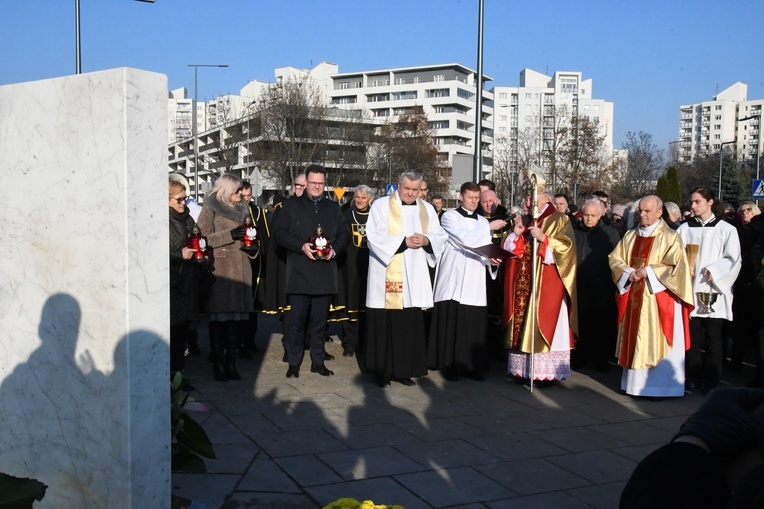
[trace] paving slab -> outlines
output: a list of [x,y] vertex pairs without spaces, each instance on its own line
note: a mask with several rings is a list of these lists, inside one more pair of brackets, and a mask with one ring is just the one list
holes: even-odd
[[451,469],[431,470],[419,473],[399,475],[394,478],[434,507],[438,508],[471,503],[503,499],[515,495],[512,491],[472,468],[464,467]]
[[[418,379],[414,388],[395,384],[385,391],[376,386],[373,376],[362,374],[357,359],[342,358],[339,339],[326,346],[338,359],[328,362],[336,376],[322,377],[309,373],[309,361],[305,363],[299,379],[285,379],[279,321],[270,316],[260,319],[257,343],[262,350],[253,360],[239,362],[242,382],[214,382],[206,353],[206,336],[200,331],[203,355],[187,358],[187,374],[196,389],[192,397],[210,406],[210,412],[193,414],[208,433],[220,458],[207,462],[208,474],[173,473],[173,493],[225,509],[248,508],[318,508],[344,496],[405,505],[406,509],[615,508],[622,488],[638,461],[669,440],[685,419],[705,401],[701,395],[655,401],[627,396],[619,392],[620,370],[604,374],[588,369],[573,372],[571,380],[530,391],[506,376],[506,363],[493,362],[484,382],[465,380],[449,383],[437,371]],[[753,374],[751,370],[738,376],[742,382]]]
[[591,482],[579,476],[544,459],[535,458],[520,461],[504,462],[491,465],[473,467],[477,470],[521,496],[558,491],[587,486],[593,486]]

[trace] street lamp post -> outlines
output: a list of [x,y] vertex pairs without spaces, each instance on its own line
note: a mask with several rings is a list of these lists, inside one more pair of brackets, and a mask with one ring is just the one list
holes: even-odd
[[719,168],[719,175],[718,190],[717,197],[720,201],[722,198],[721,192],[722,180],[722,171],[723,155],[723,151],[724,145],[733,144],[736,142],[734,141],[730,141],[726,142],[722,142],[720,146],[719,155],[720,159]]
[[758,119],[759,121],[758,125],[759,131],[757,138],[756,166],[756,179],[759,180],[759,174],[760,164],[759,164],[761,152],[761,124],[762,116],[761,112],[757,115],[753,115],[739,119],[738,122],[745,121],[753,119]]
[[[80,0],[75,0],[75,39],[76,52],[75,56],[76,64],[76,68],[75,70],[77,75],[81,74],[81,47],[80,24]],[[154,3],[155,0],[135,0],[138,1],[148,3]]]
[[192,132],[194,148],[194,197],[197,202],[199,197],[198,162],[198,138],[197,115],[198,69],[200,67],[228,67],[228,64],[188,64],[188,66],[194,68],[194,100],[192,112]]

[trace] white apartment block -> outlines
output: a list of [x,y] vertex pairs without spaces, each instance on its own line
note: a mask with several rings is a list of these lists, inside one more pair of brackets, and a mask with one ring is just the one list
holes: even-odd
[[740,160],[756,158],[761,153],[762,145],[760,133],[761,115],[764,99],[747,101],[747,84],[739,81],[716,95],[711,101],[680,106],[680,115],[678,161],[687,164],[697,157],[706,157],[719,152],[723,145],[733,150]]
[[[380,122],[395,122],[402,116],[420,111],[426,114],[429,124],[433,128],[440,160],[445,165],[452,166],[454,154],[474,155],[474,148],[476,121],[477,72],[460,64],[446,64],[346,73],[331,75],[331,84],[328,93],[329,105],[341,108],[363,110],[372,118]],[[492,164],[493,122],[493,94],[485,89],[485,84],[493,79],[484,75],[482,101],[482,123],[483,172],[490,172]]]
[[[288,80],[311,79],[323,93],[327,106],[340,109],[360,111],[367,118],[376,123],[395,122],[403,115],[420,111],[426,114],[434,133],[440,160],[444,165],[452,166],[455,154],[474,155],[475,126],[476,122],[477,73],[471,69],[456,63],[348,73],[339,73],[337,64],[323,62],[311,69],[284,67],[275,70],[276,83]],[[214,137],[214,132],[236,118],[243,118],[249,115],[249,105],[256,101],[271,84],[263,81],[253,81],[242,87],[240,96],[222,96],[210,102],[197,104],[197,129],[201,139]],[[169,119],[170,145],[191,137],[191,111],[193,100],[188,100],[185,88],[171,92],[169,103]],[[483,172],[491,173],[492,168],[493,116],[493,94],[485,89],[485,84],[492,78],[483,76],[482,117]],[[177,170],[182,171],[180,158],[187,157],[187,150],[175,146],[173,159]],[[207,146],[204,141],[200,141],[200,145]]]
[[[495,101],[494,128],[494,150],[507,150],[509,165],[518,165],[518,141],[524,137],[533,136],[532,151],[539,159],[537,163],[540,167],[545,168],[544,151],[549,150],[554,126],[571,120],[574,115],[587,117],[598,124],[601,133],[604,137],[604,152],[612,156],[613,150],[613,102],[592,98],[593,84],[591,79],[583,80],[581,72],[555,72],[552,77],[526,68],[520,72],[520,82],[518,87],[497,86],[493,90]],[[499,159],[498,153],[494,159]]]

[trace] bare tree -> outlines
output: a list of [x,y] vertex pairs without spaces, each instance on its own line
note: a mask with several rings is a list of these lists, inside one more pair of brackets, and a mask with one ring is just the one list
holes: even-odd
[[[379,130],[378,140],[380,144],[376,152],[379,170],[377,174],[377,188],[385,190],[380,181],[394,180],[400,172],[406,169],[415,169],[421,172],[431,188],[431,193],[444,192],[448,187],[448,173],[439,158],[433,128],[429,125],[427,116],[419,109],[413,113],[399,116],[397,122],[389,122],[383,125]],[[383,171],[387,165],[387,174]]]
[[571,191],[577,183],[586,194],[599,190],[610,189],[615,180],[608,158],[604,151],[604,134],[601,134],[599,124],[587,117],[577,116],[571,119],[570,126],[562,133],[565,143],[558,149],[557,162],[561,163],[558,170],[558,189]]
[[272,85],[263,93],[254,113],[252,125],[252,134],[258,136],[252,147],[253,158],[259,161],[260,169],[267,177],[276,181],[282,190],[292,184],[295,176],[311,162],[321,162],[324,154],[327,136],[327,111],[321,91],[312,79],[306,77],[287,80]]
[[628,151],[628,167],[621,183],[621,189],[625,198],[638,198],[654,191],[658,177],[664,166],[664,151],[658,148],[650,134],[642,131],[636,133],[629,131],[626,135],[626,142],[622,143],[622,148]]

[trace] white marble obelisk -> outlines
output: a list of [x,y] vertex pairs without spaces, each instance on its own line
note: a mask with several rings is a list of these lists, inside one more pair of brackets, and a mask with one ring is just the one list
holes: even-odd
[[38,479],[49,486],[39,508],[167,508],[170,502],[169,337],[167,167],[167,81],[165,75],[124,68],[75,76],[0,87],[0,263],[0,472]]

